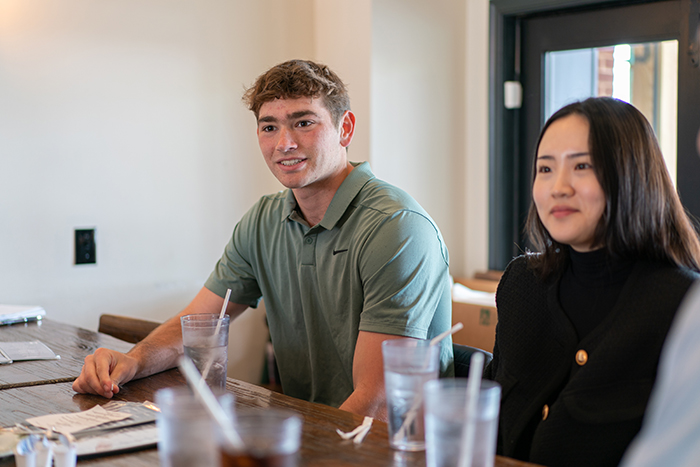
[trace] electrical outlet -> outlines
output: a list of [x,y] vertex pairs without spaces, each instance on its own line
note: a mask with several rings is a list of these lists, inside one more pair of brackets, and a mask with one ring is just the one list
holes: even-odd
[[91,229],[75,229],[75,264],[96,264],[96,255],[95,232],[95,228]]

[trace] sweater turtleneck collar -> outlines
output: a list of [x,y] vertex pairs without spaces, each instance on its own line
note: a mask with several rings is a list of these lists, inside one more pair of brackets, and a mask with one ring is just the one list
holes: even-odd
[[561,278],[558,292],[560,304],[574,326],[581,340],[596,328],[613,308],[625,282],[634,268],[634,261],[624,260],[612,257],[605,248],[583,253],[576,251],[569,247],[569,262]]
[[634,262],[629,260],[617,259],[611,256],[605,248],[602,248],[587,252],[579,252],[568,246],[569,260],[569,268],[568,273],[583,286],[588,287],[604,286],[611,283],[624,283],[633,268]]

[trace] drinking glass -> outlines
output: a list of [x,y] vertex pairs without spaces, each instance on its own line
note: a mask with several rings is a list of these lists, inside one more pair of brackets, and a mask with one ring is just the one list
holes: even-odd
[[222,318],[215,314],[192,314],[181,317],[181,322],[184,351],[185,355],[189,357],[203,376],[209,387],[213,390],[225,390],[228,359],[228,342],[230,318],[227,314]]
[[[155,393],[155,402],[160,410],[157,416],[156,421],[158,432],[158,448],[161,467],[189,467],[199,465],[215,466],[220,464],[220,457],[217,436],[216,422],[209,414],[204,406],[194,393],[186,386],[160,389]],[[219,402],[224,408],[232,413],[234,398],[232,393],[218,393],[217,398]]]
[[497,382],[482,380],[479,395],[472,453],[462,453],[465,444],[464,439],[464,431],[467,415],[466,408],[467,378],[461,378],[436,380],[426,383],[424,388],[425,408],[426,458],[428,467],[452,467],[460,465],[460,455],[470,455],[472,459],[471,467],[494,467],[501,389]]
[[221,467],[295,467],[298,461],[297,454],[300,446],[302,422],[301,417],[293,412],[280,409],[266,408],[264,409],[250,409],[237,411],[234,425],[243,443],[243,449],[237,449],[229,445],[221,433],[219,437],[221,444]]
[[413,339],[392,339],[382,342],[385,386],[389,423],[389,442],[392,448],[407,451],[417,451],[425,449],[423,406],[423,386],[426,382],[437,378],[439,369],[439,345],[430,346],[428,341]]

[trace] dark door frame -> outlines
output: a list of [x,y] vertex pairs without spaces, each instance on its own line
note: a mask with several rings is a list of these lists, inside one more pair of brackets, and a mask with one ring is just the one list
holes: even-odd
[[[521,109],[504,109],[504,81],[521,81],[521,21],[532,17],[591,11],[605,8],[658,2],[664,0],[632,0],[612,1],[590,0],[490,0],[490,52],[489,129],[489,269],[502,269],[515,256],[523,253],[522,229],[523,213],[529,202],[529,197],[524,195],[523,187],[529,187],[530,179],[529,154],[522,155],[526,135],[532,133],[533,125],[539,128],[540,122],[522,122]],[[682,14],[688,19],[688,27],[681,27],[679,34],[679,92],[683,92],[683,106],[679,102],[678,165],[677,181],[682,200],[687,208],[695,217],[700,217],[700,162],[695,150],[695,134],[700,126],[700,112],[692,109],[700,109],[700,69],[695,65],[698,61],[697,48],[693,51],[689,38],[700,20],[700,0],[674,0],[681,3]],[[524,95],[524,105],[533,105],[533,101],[527,102],[527,91]],[[538,76],[536,86],[541,86]],[[536,99],[541,95],[538,89]]]

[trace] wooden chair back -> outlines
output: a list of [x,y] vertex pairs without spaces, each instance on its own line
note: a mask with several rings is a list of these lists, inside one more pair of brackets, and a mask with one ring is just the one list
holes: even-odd
[[162,323],[148,320],[123,316],[108,314],[104,314],[100,316],[99,323],[98,332],[107,334],[130,343],[137,343],[143,339],[154,329]]

